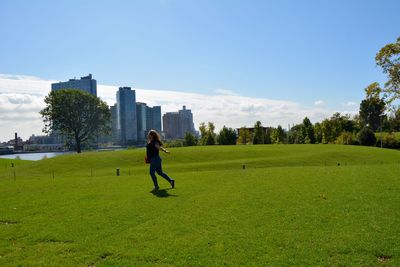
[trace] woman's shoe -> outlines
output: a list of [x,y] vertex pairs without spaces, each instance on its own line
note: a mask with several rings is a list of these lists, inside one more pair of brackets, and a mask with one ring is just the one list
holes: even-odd
[[175,180],[171,180],[171,182],[170,183],[172,188],[176,187],[175,186]]
[[156,188],[155,186],[151,192],[153,193],[158,191],[159,189],[158,185]]

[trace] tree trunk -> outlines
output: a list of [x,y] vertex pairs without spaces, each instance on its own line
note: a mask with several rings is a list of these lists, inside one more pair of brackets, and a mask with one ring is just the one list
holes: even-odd
[[81,141],[78,135],[79,134],[75,134],[76,148],[77,153],[81,153]]

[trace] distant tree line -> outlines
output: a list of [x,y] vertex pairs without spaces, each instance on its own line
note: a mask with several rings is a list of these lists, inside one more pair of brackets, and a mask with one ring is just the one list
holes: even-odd
[[395,42],[385,45],[375,56],[376,65],[382,68],[383,73],[387,74],[387,81],[382,88],[377,81],[369,85],[365,90],[365,99],[361,101],[358,114],[352,117],[347,114],[334,113],[332,116],[314,124],[306,116],[301,124],[294,125],[285,131],[281,126],[275,127],[263,127],[260,121],[256,122],[253,128],[242,127],[237,131],[231,128],[224,126],[217,135],[214,131],[216,126],[211,122],[206,123],[201,123],[200,128],[201,135],[200,140],[188,133],[180,144],[183,145],[212,145],[216,144],[223,145],[248,144],[330,144],[363,145],[372,146],[376,145],[391,148],[400,148],[400,106],[395,106],[396,101],[400,99],[400,36]]
[[284,130],[282,126],[274,127],[263,127],[260,121],[257,121],[252,128],[242,127],[239,129],[235,129],[225,126],[216,134],[214,123],[210,122],[200,124],[200,130],[201,136],[198,138],[191,133],[186,133],[184,140],[175,140],[166,144],[170,146],[220,145],[276,144],[338,144],[349,145],[382,146],[388,148],[400,148],[400,107],[397,107],[394,111],[389,114],[382,114],[383,109],[381,101],[374,100],[368,99],[362,101],[359,114],[352,117],[347,114],[343,115],[338,112],[320,122],[313,124],[308,117],[304,118],[302,123],[293,126]]

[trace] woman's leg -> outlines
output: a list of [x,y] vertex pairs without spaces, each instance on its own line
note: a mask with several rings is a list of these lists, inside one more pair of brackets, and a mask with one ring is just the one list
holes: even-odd
[[158,174],[170,183],[173,181],[167,174],[162,171],[162,168],[161,159],[159,159],[159,163],[156,169],[155,169],[157,173]]
[[158,183],[157,178],[155,174],[157,167],[157,165],[155,161],[151,161],[150,166],[150,175],[151,177],[155,188],[158,188]]

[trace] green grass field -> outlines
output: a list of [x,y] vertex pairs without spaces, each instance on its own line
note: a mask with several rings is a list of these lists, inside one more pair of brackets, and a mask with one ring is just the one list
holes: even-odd
[[[176,182],[176,189],[170,189],[166,181],[159,179],[161,189],[157,195],[150,193],[152,185],[147,166],[143,163],[144,149],[109,152],[93,152],[76,155],[67,155],[35,162],[11,160],[0,160],[0,266],[196,266],[242,265],[255,266],[400,266],[400,151],[358,146],[326,145],[256,145],[248,146],[174,148],[169,155],[163,155],[163,168]],[[116,177],[116,168],[121,169],[121,176]],[[9,167],[13,161],[15,168]]]

